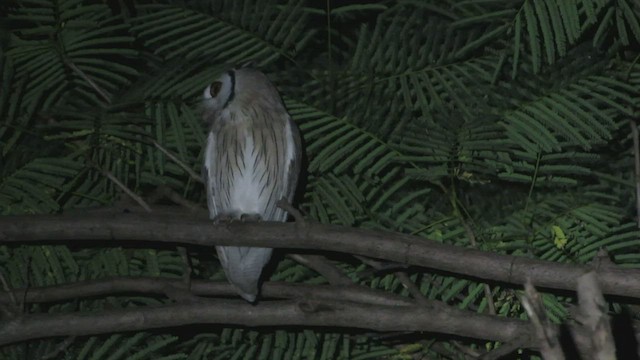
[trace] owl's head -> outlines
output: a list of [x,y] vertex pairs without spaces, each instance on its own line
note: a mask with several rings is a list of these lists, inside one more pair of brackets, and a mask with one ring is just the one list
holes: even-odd
[[282,102],[280,97],[275,87],[263,73],[255,69],[246,67],[238,69],[232,69],[224,73],[217,79],[204,89],[203,99],[203,103],[206,109],[210,111],[221,111],[229,108],[235,110],[258,105],[270,107],[276,107],[281,106]]

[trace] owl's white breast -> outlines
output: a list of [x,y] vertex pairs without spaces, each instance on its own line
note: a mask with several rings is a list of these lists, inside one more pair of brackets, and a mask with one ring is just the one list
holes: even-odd
[[259,214],[264,215],[268,213],[267,209],[270,195],[273,189],[269,188],[267,182],[269,178],[265,154],[261,154],[256,149],[252,133],[247,128],[241,129],[236,127],[240,131],[239,136],[244,138],[242,151],[234,151],[238,149],[223,148],[219,138],[211,131],[208,136],[205,154],[205,168],[208,174],[208,202],[211,219],[220,214],[232,214],[238,216],[242,214]]
[[246,140],[242,155],[238,162],[239,166],[235,169],[234,180],[231,184],[229,204],[231,208],[228,210],[242,214],[264,214],[267,206],[269,193],[269,189],[265,189],[267,178],[267,167],[263,156],[259,157],[258,151],[254,147],[254,143],[252,135],[249,131],[245,131]]

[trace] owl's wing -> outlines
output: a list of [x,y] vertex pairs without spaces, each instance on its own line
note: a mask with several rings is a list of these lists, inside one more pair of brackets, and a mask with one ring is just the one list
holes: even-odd
[[299,130],[297,126],[290,116],[287,115],[287,120],[285,128],[286,135],[288,139],[287,144],[287,149],[285,161],[284,192],[287,196],[287,200],[291,203],[293,202],[301,170],[302,155],[301,144],[301,139]]
[[289,203],[293,202],[301,169],[301,140],[299,131],[296,125],[288,114],[284,113],[281,117],[274,118],[272,124],[280,124],[276,126],[263,127],[263,138],[273,139],[273,146],[272,151],[274,161],[270,171],[275,176],[270,182],[269,195],[265,205],[265,211],[263,215],[263,220],[272,221],[287,221],[287,212],[279,207],[276,203],[284,197]]
[[211,157],[215,156],[214,150],[216,146],[216,137],[211,130],[208,135],[204,156],[205,160],[202,169],[202,174],[203,180],[206,190],[206,194],[208,209],[209,209],[210,219],[214,219],[219,213],[214,200],[215,195],[212,188],[213,186],[213,178],[218,171],[215,167],[216,161]]

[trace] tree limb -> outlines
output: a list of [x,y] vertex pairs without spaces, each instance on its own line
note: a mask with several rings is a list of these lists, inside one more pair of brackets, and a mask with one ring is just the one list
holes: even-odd
[[[180,286],[183,280],[177,278],[137,277],[116,277],[107,279],[84,281],[61,285],[13,290],[26,293],[25,302],[30,303],[41,303],[65,301],[73,299],[112,295],[125,294],[166,295],[168,288],[172,291]],[[261,294],[263,298],[286,299],[302,299],[307,298],[333,300],[342,300],[390,306],[409,306],[415,304],[412,300],[387,292],[355,286],[332,286],[277,282],[265,282],[262,287]],[[231,296],[235,297],[237,293],[228,282],[216,282],[193,279],[191,285],[190,294],[201,296]],[[0,304],[10,304],[12,300],[9,292],[0,292]],[[439,303],[431,300],[431,307]]]
[[529,335],[529,324],[521,320],[472,313],[452,307],[448,308],[419,306],[389,306],[325,300],[279,301],[262,302],[257,306],[234,300],[209,299],[198,302],[92,313],[39,314],[16,317],[0,324],[0,345],[44,337],[69,336],[79,336],[126,331],[136,331],[194,324],[230,324],[250,326],[324,326],[371,329],[379,331],[428,331],[485,339],[489,334],[494,340],[505,341]]
[[[70,241],[95,245],[97,241],[119,242],[136,241],[177,243],[210,246],[218,245],[308,249],[343,252],[425,267],[460,274],[470,277],[521,285],[529,277],[535,286],[574,291],[577,284],[576,279],[593,268],[587,265],[574,265],[513,256],[443,244],[420,237],[383,231],[376,231],[307,222],[302,231],[293,223],[279,223],[269,222],[222,225],[215,225],[205,217],[179,211],[154,211],[154,213],[132,213],[56,215],[9,216],[0,218],[0,244],[39,242],[65,242]],[[603,293],[640,298],[640,270],[610,267],[597,269]]]

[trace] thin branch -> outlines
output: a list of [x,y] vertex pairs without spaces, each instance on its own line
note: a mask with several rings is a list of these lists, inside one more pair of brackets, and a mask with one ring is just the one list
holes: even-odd
[[202,177],[195,172],[175,155],[158,143],[157,141],[153,140],[154,146],[163,153],[180,167],[188,173],[191,178],[195,181],[199,183],[204,183]]
[[[415,300],[420,304],[424,304],[429,301],[420,291],[418,287],[410,278],[405,272],[400,271],[396,271],[394,274]],[[379,261],[360,256],[355,256],[359,259],[364,263],[372,267],[377,271],[382,271],[390,267],[389,265]]]
[[20,304],[18,302],[16,296],[15,298],[14,290],[10,288],[8,283],[5,278],[3,274],[0,272],[0,282],[2,283],[2,287],[6,293],[9,297],[10,301],[10,305],[15,307],[16,308],[20,308]]
[[165,185],[160,185],[154,192],[151,196],[147,198],[150,203],[154,203],[161,199],[165,198],[170,200],[176,204],[181,206],[187,209],[192,212],[207,211],[197,203],[190,201],[179,194],[172,189]]
[[127,187],[110,172],[104,169],[98,168],[102,174],[110,180],[131,198],[143,208],[148,212],[152,211],[150,206],[139,196],[132,191]]
[[420,291],[418,287],[410,278],[405,272],[395,272],[394,275],[399,279],[401,283],[407,290],[411,295],[419,304],[424,305],[428,303],[429,301]]
[[477,351],[473,349],[466,346],[459,341],[452,341],[453,346],[455,347],[466,356],[464,357],[467,358],[477,359],[481,354]]
[[[468,223],[464,217],[456,206],[455,208],[459,218],[466,232],[472,246],[475,248],[477,247],[476,235],[472,228]],[[491,289],[489,284],[484,283],[483,288],[484,294],[487,301],[488,309],[490,314],[494,315],[496,314],[496,310]]]
[[382,261],[376,260],[365,256],[355,255],[353,256],[374,269],[370,269],[364,270],[357,274],[361,277],[367,277],[374,276],[383,272],[387,272],[403,270],[410,268],[407,264],[405,264],[394,262]]
[[[353,281],[341,271],[326,258],[321,255],[290,254],[289,257],[297,262],[314,270],[324,277],[330,284],[344,286],[354,285]],[[294,218],[296,226],[305,227],[306,222],[300,211],[293,206],[284,196],[276,204],[278,207],[287,212]]]
[[[314,270],[324,277],[333,285],[338,285],[345,286],[354,285],[353,281],[343,273],[325,257],[320,255],[289,254],[289,257],[295,261]],[[284,197],[277,202],[278,207],[288,212],[292,216],[294,217],[296,226],[305,227],[306,222],[299,210],[289,203],[287,199]]]
[[[528,276],[537,287],[575,290],[575,279],[590,270],[593,266],[562,263],[508,255],[444,244],[420,237],[377,230],[356,229],[333,225],[326,225],[308,222],[303,231],[293,223],[268,222],[215,225],[207,217],[192,213],[186,214],[181,209],[174,212],[160,210],[158,214],[141,212],[119,213],[109,215],[88,213],[71,216],[59,215],[32,215],[0,217],[0,244],[39,242],[68,242],[93,244],[97,240],[128,242],[135,241],[177,243],[210,246],[214,245],[309,249],[341,252],[420,266],[463,275],[473,278],[517,284],[524,283]],[[601,268],[597,270],[603,293],[640,298],[640,270],[628,268]]]
[[72,345],[76,338],[75,336],[71,336],[69,337],[68,337],[63,341],[58,344],[57,345],[53,350],[45,354],[41,357],[40,356],[40,360],[47,360],[51,359],[60,358],[61,353],[65,351],[68,347]]
[[306,222],[306,221],[300,211],[296,208],[290,203],[288,201],[284,196],[283,198],[277,201],[276,205],[280,208],[288,212],[294,219],[297,224],[303,226]]
[[137,331],[195,324],[229,324],[249,326],[323,326],[368,329],[379,331],[428,331],[477,338],[505,341],[520,336],[525,336],[529,331],[528,324],[521,320],[472,313],[451,307],[444,310],[440,307],[432,308],[421,306],[388,306],[352,303],[347,301],[310,300],[296,301],[278,301],[262,302],[258,307],[242,301],[208,299],[201,302],[109,311],[98,313],[69,313],[26,315],[0,322],[0,345],[39,338],[62,336],[78,336],[127,331]]
[[287,256],[295,261],[314,270],[324,277],[330,284],[344,286],[354,285],[353,281],[343,273],[327,259],[323,256],[319,255],[290,254]]
[[[327,259],[323,256],[319,255],[290,254],[289,257],[295,261],[314,270],[324,277],[333,285],[338,285],[345,286],[354,285],[354,283],[334,265]],[[294,218],[296,226],[305,227],[306,222],[300,211],[293,206],[285,197],[284,197],[277,201],[277,206],[286,211]]]

